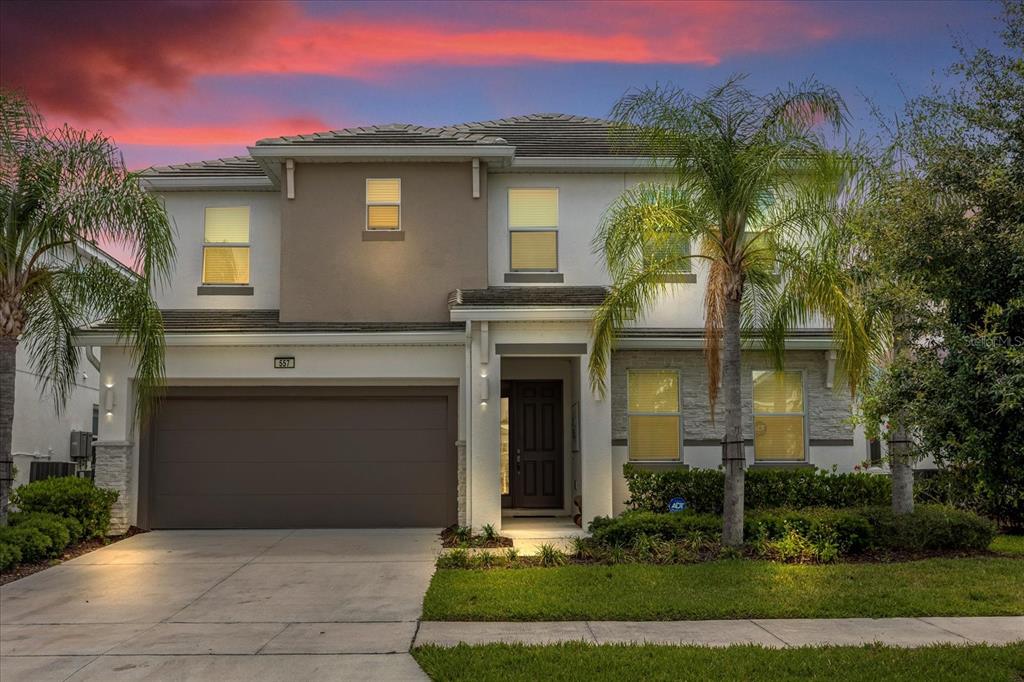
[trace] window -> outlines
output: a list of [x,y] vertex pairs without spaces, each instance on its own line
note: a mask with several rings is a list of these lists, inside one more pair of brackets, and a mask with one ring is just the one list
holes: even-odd
[[510,465],[509,448],[510,444],[509,437],[509,409],[510,399],[507,397],[500,397],[500,419],[499,424],[500,454],[501,460],[500,464],[501,494],[506,495],[510,494]]
[[202,283],[212,285],[246,285],[250,283],[250,210],[248,206],[241,207],[209,207],[205,209]]
[[511,188],[508,193],[509,209],[510,249],[510,270],[515,271],[558,271],[558,247],[557,242],[558,214],[558,188]]
[[678,371],[670,370],[629,370],[628,375],[628,430],[629,459],[635,461],[667,461],[680,459],[681,423]]
[[673,259],[679,259],[677,264],[673,271],[677,273],[689,273],[691,268],[689,256],[690,252],[690,242],[685,236],[678,233],[668,233],[664,234],[657,234],[648,241],[645,255],[649,262],[655,262]]
[[366,230],[401,230],[401,183],[400,179],[366,179],[366,202],[367,206],[366,225]]
[[806,452],[805,443],[805,426],[806,408],[802,371],[754,371],[753,376],[753,396],[755,461],[804,461]]

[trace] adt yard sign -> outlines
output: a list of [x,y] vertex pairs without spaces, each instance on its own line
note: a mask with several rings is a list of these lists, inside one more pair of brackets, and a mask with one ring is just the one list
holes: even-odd
[[684,498],[677,497],[671,499],[669,505],[669,512],[681,512],[685,510],[687,506],[687,504]]

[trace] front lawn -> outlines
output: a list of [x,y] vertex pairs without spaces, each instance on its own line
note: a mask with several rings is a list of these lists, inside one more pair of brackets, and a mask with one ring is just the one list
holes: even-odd
[[772,650],[751,646],[736,646],[720,649],[684,646],[654,646],[594,645],[571,643],[548,646],[531,646],[498,644],[472,647],[463,645],[453,648],[426,647],[414,649],[412,653],[422,668],[435,680],[471,680],[475,682],[515,680],[617,680],[632,679],[655,680],[809,680],[885,680],[1016,681],[1024,676],[1024,644],[1001,647],[944,645],[912,649],[900,649],[877,646],[808,648]]
[[1024,557],[1024,535],[998,535],[993,541],[989,548],[991,551],[1008,556],[1013,556]]
[[569,565],[561,567],[481,570],[437,569],[425,598],[423,620],[543,621],[548,620],[686,620],[693,619],[1024,615],[1024,561],[1013,558],[959,558],[890,563],[787,564],[739,559],[677,565],[624,564],[614,565]]

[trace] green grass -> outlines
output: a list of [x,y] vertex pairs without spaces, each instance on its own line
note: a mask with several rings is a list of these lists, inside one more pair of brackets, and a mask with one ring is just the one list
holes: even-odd
[[681,619],[877,617],[1024,615],[1024,560],[1009,558],[961,558],[889,563],[843,563],[828,565],[798,565],[746,560],[729,560],[687,565],[571,565],[562,567],[482,570],[437,569],[424,600],[424,620],[670,620]]
[[900,649],[877,646],[808,648],[771,650],[752,646],[736,646],[720,649],[685,646],[654,646],[592,645],[575,643],[549,646],[502,645],[460,646],[454,648],[424,647],[413,650],[413,656],[433,680],[471,680],[475,682],[517,680],[663,680],[675,682],[682,680],[860,680],[874,682],[879,680],[980,681],[1018,681],[1024,676],[1024,644],[1003,647],[942,645],[913,649]]
[[1010,556],[1024,557],[1024,535],[997,535],[989,548],[991,551]]

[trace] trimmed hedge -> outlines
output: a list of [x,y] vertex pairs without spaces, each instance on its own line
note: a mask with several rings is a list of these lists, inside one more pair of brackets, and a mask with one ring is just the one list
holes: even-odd
[[76,477],[58,477],[33,482],[17,488],[12,494],[12,501],[22,512],[48,512],[63,517],[75,518],[82,527],[82,538],[103,537],[109,529],[111,517],[111,507],[118,497],[118,492],[97,487],[88,479]]
[[0,571],[5,571],[12,568],[20,562],[22,558],[20,547],[17,545],[0,541]]
[[[834,473],[811,468],[794,469],[752,469],[747,472],[745,486],[745,507],[750,510],[786,507],[796,509],[816,507],[846,508],[889,504],[891,497],[891,482],[887,476],[859,473]],[[698,513],[722,514],[723,506],[724,472],[714,469],[700,469],[661,471],[647,471],[628,464],[623,469],[631,497],[627,503],[630,509],[654,512],[667,512],[671,498],[680,497],[686,500],[689,509]]]
[[0,546],[6,545],[16,547],[21,555],[21,561],[30,563],[40,561],[49,558],[53,555],[53,543],[50,537],[37,528],[29,526],[22,526],[18,527],[8,527],[0,528]]
[[[765,510],[749,512],[745,518],[745,538],[752,547],[782,540],[794,533],[812,543],[832,545],[839,555],[854,555],[872,551],[897,552],[945,551],[984,551],[995,537],[996,528],[993,522],[970,512],[934,505],[919,505],[911,515],[895,516],[888,507],[868,507],[841,509]],[[590,526],[593,540],[601,545],[622,547],[631,546],[640,536],[665,540],[701,539],[715,541],[721,538],[721,517],[691,512],[659,513],[629,511],[616,518],[598,517]]]

